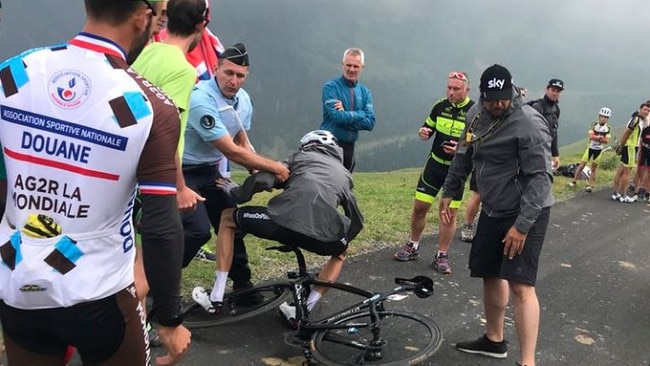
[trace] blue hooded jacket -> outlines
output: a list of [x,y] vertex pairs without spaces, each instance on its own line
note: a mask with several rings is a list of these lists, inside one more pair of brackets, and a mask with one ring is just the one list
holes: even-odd
[[[375,122],[375,117],[372,96],[370,90],[365,86],[359,82],[351,83],[342,76],[329,81],[323,86],[322,93],[322,101],[323,121],[320,128],[330,131],[340,142],[347,143],[354,143],[358,138],[358,130],[365,130],[370,131],[374,128]],[[343,103],[343,111],[336,110],[334,106],[338,99]]]

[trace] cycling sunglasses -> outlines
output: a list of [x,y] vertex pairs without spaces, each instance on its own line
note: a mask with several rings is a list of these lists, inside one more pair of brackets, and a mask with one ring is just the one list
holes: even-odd
[[142,0],[145,4],[152,12],[153,17],[154,16],[157,16],[157,14],[153,6],[149,0]]
[[463,72],[459,72],[453,71],[449,73],[448,78],[453,78],[461,80],[466,82],[470,82],[469,81],[465,73]]

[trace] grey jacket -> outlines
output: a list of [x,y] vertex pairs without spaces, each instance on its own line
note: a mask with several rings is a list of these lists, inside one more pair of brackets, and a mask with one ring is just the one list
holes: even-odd
[[[363,227],[363,217],[357,205],[353,190],[353,181],[350,173],[343,165],[343,150],[337,146],[315,144],[303,148],[289,156],[286,163],[290,171],[290,176],[283,184],[277,183],[273,175],[267,172],[258,172],[246,179],[243,185],[231,192],[237,203],[246,202],[252,198],[253,194],[271,188],[279,188],[284,190],[269,201],[267,207],[269,216],[277,225],[324,242],[333,242],[345,237],[348,242],[355,238]],[[343,208],[344,214],[338,210],[339,205]]]
[[[514,93],[511,105],[502,118],[502,122],[489,134],[485,134],[494,121],[483,108],[481,103],[476,103],[468,113],[466,127],[461,138],[459,148],[454,157],[443,187],[443,197],[454,197],[464,189],[464,184],[470,172],[474,172],[479,193],[481,194],[483,212],[492,217],[510,217],[517,216],[514,226],[522,233],[527,233],[537,219],[542,208],[551,206],[554,202],[551,190],[553,177],[551,166],[551,135],[549,127],[542,115],[525,103],[518,93]],[[472,135],[485,137],[472,143],[467,143],[466,134],[473,121],[477,121]]]

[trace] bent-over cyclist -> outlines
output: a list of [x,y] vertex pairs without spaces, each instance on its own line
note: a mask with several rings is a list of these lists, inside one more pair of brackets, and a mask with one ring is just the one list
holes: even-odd
[[[221,311],[228,273],[232,263],[234,233],[239,229],[258,237],[305,249],[316,254],[331,257],[319,274],[319,280],[335,281],[340,274],[349,242],[354,239],[363,227],[363,218],[353,193],[353,183],[351,175],[343,165],[343,154],[334,136],[329,131],[318,130],[307,133],[300,141],[300,148],[285,161],[290,171],[289,179],[280,184],[270,172],[258,172],[247,178],[245,183],[240,187],[229,181],[219,182],[224,190],[231,193],[239,203],[248,202],[254,193],[273,188],[279,188],[284,190],[269,201],[267,206],[248,206],[224,210],[221,216],[217,242],[217,271],[214,286],[209,296],[200,286],[194,289],[193,298],[206,309],[217,313]],[[307,307],[310,311],[327,289],[316,286],[307,299]],[[285,303],[279,307],[288,322],[295,317],[295,308]],[[337,210],[338,206],[343,206],[344,214]]]

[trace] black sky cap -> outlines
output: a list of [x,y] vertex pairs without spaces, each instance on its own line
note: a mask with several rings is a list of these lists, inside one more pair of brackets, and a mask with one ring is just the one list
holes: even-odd
[[495,64],[486,69],[481,76],[479,90],[480,90],[481,98],[486,101],[503,100],[508,100],[512,99],[513,91],[512,77],[509,71],[505,67]]
[[561,89],[559,90],[564,90],[564,82],[561,80],[556,78],[552,78],[554,79],[549,80],[547,87],[547,88],[551,87],[555,87]]
[[243,66],[250,66],[248,55],[245,46],[241,43],[237,43],[225,49],[219,56],[220,59],[225,59],[230,61],[238,65]]

